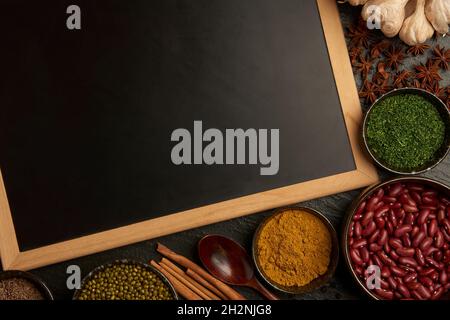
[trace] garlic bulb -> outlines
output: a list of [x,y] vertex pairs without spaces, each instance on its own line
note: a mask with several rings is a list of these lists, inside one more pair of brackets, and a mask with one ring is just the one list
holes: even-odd
[[[388,37],[393,37],[397,35],[401,29],[406,15],[405,11],[405,7],[409,0],[369,0],[364,6],[362,11],[362,15],[363,19],[367,21],[373,14],[379,15],[380,20],[381,24],[381,29],[384,34]],[[377,11],[373,12],[375,7]]]
[[404,23],[399,35],[402,40],[407,44],[411,46],[421,43],[426,41],[433,36],[434,32],[434,28],[433,27],[425,15],[425,0],[417,0],[416,9],[412,15],[405,19]]
[[450,0],[428,0],[425,11],[428,19],[431,23],[436,31],[441,34],[446,34],[449,32],[450,16]]

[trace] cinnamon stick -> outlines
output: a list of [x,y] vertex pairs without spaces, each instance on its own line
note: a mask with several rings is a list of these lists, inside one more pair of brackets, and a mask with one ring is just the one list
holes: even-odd
[[246,300],[243,296],[233,289],[224,283],[214,277],[207,272],[202,268],[190,260],[185,257],[178,254],[174,252],[162,244],[158,243],[157,246],[157,251],[164,256],[174,261],[180,265],[188,269],[191,269],[213,285],[219,290],[225,294],[230,300]]
[[203,292],[197,288],[182,276],[173,270],[165,264],[161,263],[160,262],[160,266],[164,269],[179,281],[204,300],[213,300],[210,298]]
[[159,271],[167,277],[167,278],[171,283],[175,289],[177,293],[178,293],[184,298],[188,300],[202,300],[202,298],[192,291],[187,287],[179,281],[168,272],[159,265],[156,261],[153,260],[149,263],[153,266]]
[[186,269],[186,274],[192,278],[218,296],[222,299],[224,300],[228,300],[227,296],[226,296],[220,291],[215,287],[208,282],[199,275],[190,269]]
[[[196,289],[195,291],[192,287],[191,290],[192,290],[204,298],[206,300],[220,300],[220,298],[188,275],[184,271],[169,260],[165,258],[162,258],[160,264],[163,268],[165,266],[178,275],[178,276],[183,278],[183,281],[180,279],[178,279],[182,282],[187,281],[186,282],[188,283],[184,283],[189,287],[192,286],[196,288]],[[199,290],[202,294],[197,293],[197,291],[196,290]],[[202,295],[203,294],[207,297],[203,297]]]

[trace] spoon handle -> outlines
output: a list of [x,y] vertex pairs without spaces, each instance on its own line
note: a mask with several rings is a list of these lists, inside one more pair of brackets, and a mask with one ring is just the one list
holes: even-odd
[[279,298],[268,290],[255,278],[249,283],[249,286],[256,290],[266,298],[270,300],[279,300]]

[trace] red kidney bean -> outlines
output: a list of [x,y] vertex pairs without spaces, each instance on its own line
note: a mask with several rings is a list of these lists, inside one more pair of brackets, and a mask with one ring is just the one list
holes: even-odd
[[378,237],[380,233],[380,230],[377,229],[369,238],[369,243],[373,243],[377,242]]
[[434,219],[429,222],[428,231],[428,236],[433,237],[435,237],[434,236],[438,230],[438,223],[436,219]]
[[404,234],[402,237],[402,243],[405,245],[403,246],[410,247],[411,247],[412,243],[408,234]]
[[420,211],[421,210],[425,210],[436,211],[438,209],[437,206],[427,205],[423,205],[419,206]]
[[407,275],[407,272],[403,269],[399,267],[392,265],[390,267],[391,272],[395,275],[395,276],[403,278],[404,277]]
[[355,237],[359,238],[360,236],[361,238],[362,231],[362,227],[359,221],[358,220],[355,224],[354,229],[354,233]]
[[362,232],[362,236],[364,236],[366,237],[371,235],[376,229],[376,225],[374,221],[371,221],[364,229]]
[[363,247],[359,249],[360,256],[364,263],[365,261],[365,263],[369,262],[370,256],[370,254],[367,248],[365,247]]
[[366,207],[366,211],[373,211],[375,207],[375,206],[380,200],[381,199],[375,196],[372,196],[368,201]]
[[366,226],[373,220],[374,212],[372,211],[367,211],[363,216],[361,220],[361,222],[362,226]]
[[431,297],[431,293],[427,288],[422,285],[421,286],[420,285],[416,291],[421,295],[419,296],[421,296],[426,299],[430,299]]
[[386,290],[390,289],[390,286],[388,282],[382,279],[380,279],[380,286],[381,288]]
[[373,260],[375,265],[379,266],[381,269],[384,265],[383,262],[381,260],[378,256],[374,254],[372,257]]
[[443,255],[442,251],[436,251],[435,253],[434,251],[433,258],[433,259],[437,261],[437,262],[441,262],[443,257]]
[[446,271],[444,270],[442,270],[439,276],[439,280],[442,285],[443,285],[447,284],[448,280],[448,276]]
[[417,267],[418,265],[418,264],[415,259],[414,259],[411,257],[400,257],[399,259],[399,263],[405,266],[413,267]]
[[390,238],[388,242],[390,246],[396,250],[396,249],[404,247],[403,246],[402,241],[400,239],[396,238]]
[[382,246],[377,245],[379,244],[373,243],[371,245],[370,243],[369,250],[372,252],[377,252],[382,250]]
[[394,233],[395,237],[399,238],[405,234],[411,231],[412,230],[412,226],[410,225],[402,225],[397,228]]
[[420,225],[425,224],[431,212],[430,210],[421,210],[419,215],[417,219],[417,223]]
[[438,272],[435,270],[433,270],[433,272],[429,277],[432,281],[437,282],[439,278],[439,272]]
[[366,207],[367,202],[366,201],[362,201],[364,202],[361,202],[355,212],[354,218],[357,215],[361,215],[362,217],[362,214],[364,211]]
[[[385,204],[381,199],[375,206],[374,209],[375,212],[380,208],[386,205]],[[387,206],[389,207],[388,204]]]
[[419,193],[415,191],[411,191],[410,194],[411,197],[416,203],[421,204],[422,202],[422,201],[421,197]]
[[397,251],[392,250],[389,252],[389,256],[395,261],[398,261],[400,257],[396,252]]
[[404,277],[403,276],[403,281],[406,283],[416,280],[418,275],[417,274],[416,272],[412,272],[408,274]]
[[440,222],[445,219],[445,211],[444,209],[440,209],[437,214],[437,218],[438,222]]
[[423,251],[424,256],[426,257],[431,255],[439,250],[440,249],[438,249],[434,247],[429,247],[428,249]]
[[360,249],[359,248],[367,245],[367,240],[365,239],[361,239],[357,240],[353,243],[352,248],[356,249]]
[[382,199],[383,202],[386,203],[394,203],[398,200],[394,197],[390,196],[384,196]]
[[412,206],[407,204],[403,204],[403,210],[404,208],[405,212],[414,213],[419,211],[419,210],[416,206]]
[[420,266],[424,266],[426,262],[425,263],[425,258],[421,250],[419,249],[421,248],[415,248],[415,254],[416,260]]
[[386,242],[383,246],[383,248],[386,253],[390,253],[391,251],[391,249],[388,243]]
[[394,197],[398,197],[403,190],[403,185],[402,187],[401,183],[396,183],[392,185],[391,185],[389,189],[389,196]]
[[375,293],[380,297],[387,300],[392,300],[394,297],[394,293],[392,291],[381,289],[374,289]]
[[415,220],[415,217],[413,213],[408,213],[405,215],[404,224],[407,225],[413,225]]
[[417,192],[421,192],[424,191],[425,187],[423,185],[416,183],[411,182],[406,185],[407,189],[411,191],[412,190]]
[[414,238],[412,242],[412,246],[414,247],[418,247],[426,236],[426,234],[422,231],[420,231]]
[[378,251],[377,254],[381,261],[385,264],[389,266],[395,266],[395,262],[389,257],[388,257],[386,253],[382,251]]
[[381,276],[384,278],[389,278],[391,275],[390,269],[386,266],[383,266],[381,269]]
[[399,198],[400,203],[404,204],[402,205],[407,205],[416,207],[417,205],[416,203],[408,194],[404,193],[400,195]]
[[390,221],[386,221],[386,230],[387,230],[389,235],[393,235],[393,234],[395,230],[393,225]]
[[427,196],[423,196],[422,199],[423,204],[428,205],[437,205],[438,202],[436,198],[435,197]]
[[376,197],[380,199],[384,196],[385,193],[383,188],[379,188],[375,194]]
[[429,220],[432,220],[437,218],[436,214],[432,213],[430,213],[429,217],[428,215]]
[[417,289],[413,291],[412,290],[411,294],[414,298],[414,299],[418,300],[422,300],[424,299],[417,291]]
[[420,226],[421,232],[422,230],[425,234],[426,236],[428,233],[428,226],[425,222],[424,224],[421,224]]
[[445,267],[444,266],[443,264],[436,261],[430,257],[426,257],[425,260],[427,264],[437,269],[441,270]]
[[385,205],[379,208],[375,211],[374,216],[375,218],[379,218],[383,216],[383,215],[390,210],[389,206]]
[[431,278],[427,277],[419,277],[418,279],[420,283],[424,285],[425,286],[429,287],[433,285],[433,280]]
[[422,197],[435,197],[433,198],[437,197],[437,192],[434,190],[427,190],[422,193]]
[[431,247],[433,243],[433,239],[428,237],[424,239],[419,246],[419,248],[423,251],[424,251]]
[[355,249],[351,249],[350,252],[350,257],[353,262],[357,265],[362,265],[364,263],[357,250]]
[[419,275],[425,277],[429,276],[435,271],[434,268],[425,268],[427,269],[423,269],[420,273],[419,271]]
[[392,209],[394,210],[394,214],[395,214],[398,220],[402,220],[406,216],[406,212],[401,208],[397,208],[399,209]]
[[387,242],[388,238],[388,234],[386,230],[385,229],[381,229],[379,235],[378,239],[378,243],[381,247],[382,246]]
[[444,287],[440,287],[434,291],[431,296],[431,300],[439,300],[445,292],[445,291]]
[[440,202],[445,206],[450,207],[450,199],[447,198],[443,196],[439,198]]
[[393,210],[391,209],[388,214],[388,218],[391,222],[395,228],[396,227],[398,226],[398,221],[396,216]]
[[[444,237],[442,232],[438,230],[435,237],[434,242],[436,248],[442,248],[444,244]],[[434,221],[436,221],[435,219]]]
[[443,225],[444,229],[448,232],[450,232],[450,220],[446,219],[444,219],[440,221],[440,224]]
[[420,285],[420,283],[414,281],[412,282],[408,282],[405,284],[409,290],[417,290],[417,289]]
[[406,248],[403,247],[396,249],[397,254],[403,257],[411,257],[415,255],[415,249],[413,248]]
[[409,291],[405,285],[401,284],[399,284],[397,288],[398,292],[405,298],[410,298],[411,296],[410,292]]
[[413,226],[413,228],[411,232],[411,236],[414,237],[417,235],[420,230],[421,229],[417,226]]
[[375,218],[375,222],[377,226],[378,229],[384,229],[385,224],[385,220],[381,217],[379,218]]
[[398,202],[394,202],[396,203],[390,203],[389,206],[391,209],[395,209],[396,210],[402,208],[402,204]]
[[397,288],[398,284],[398,283],[393,277],[389,277],[388,276],[387,281],[389,284],[391,288],[391,289],[395,290]]
[[440,231],[441,231],[444,237],[445,241],[449,242],[450,244],[450,232],[448,232],[444,230],[441,229]]

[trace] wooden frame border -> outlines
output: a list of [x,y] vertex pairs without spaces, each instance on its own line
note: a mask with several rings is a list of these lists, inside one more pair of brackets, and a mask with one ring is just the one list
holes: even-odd
[[363,187],[378,181],[378,176],[374,167],[363,152],[360,143],[359,132],[362,119],[362,112],[339,16],[336,0],[317,0],[318,5],[331,62],[357,170],[251,195],[166,216],[94,234],[27,251],[20,252],[5,188],[0,171],[0,251],[4,270],[15,269],[28,270],[60,262],[79,257],[189,229],[267,210],[336,193]]

